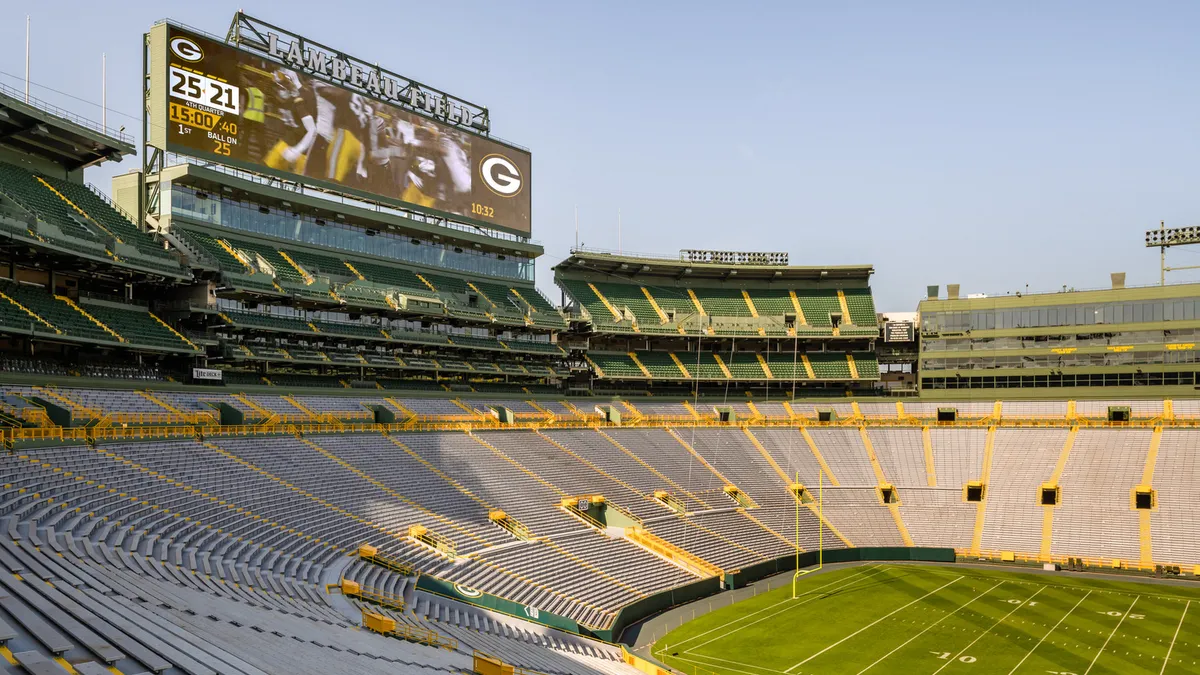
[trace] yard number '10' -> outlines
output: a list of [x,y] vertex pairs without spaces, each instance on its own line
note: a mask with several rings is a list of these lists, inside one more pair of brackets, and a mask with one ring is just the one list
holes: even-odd
[[[974,663],[978,660],[974,657],[969,655],[957,656],[957,661],[968,664]],[[929,652],[938,656],[937,658],[945,660],[951,660],[952,656],[952,652]]]

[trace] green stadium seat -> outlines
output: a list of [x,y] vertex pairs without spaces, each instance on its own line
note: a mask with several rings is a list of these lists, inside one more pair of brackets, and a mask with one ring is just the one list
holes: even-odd
[[320,351],[312,348],[302,347],[296,347],[294,346],[287,349],[288,353],[292,359],[297,361],[324,362],[330,360]]
[[281,253],[287,254],[293,261],[314,277],[328,277],[336,281],[349,281],[357,277],[341,259],[333,256],[292,249],[281,249]]
[[233,325],[271,331],[291,333],[299,333],[311,335],[313,331],[306,321],[298,318],[281,316],[258,312],[247,312],[230,311],[222,313]]
[[451,343],[457,346],[477,348],[497,350],[505,350],[503,344],[495,338],[453,334],[448,336]]
[[763,289],[757,289],[748,291],[760,316],[780,316],[786,314],[795,314],[795,309],[790,297],[789,291],[785,290]]
[[694,352],[690,353],[676,352],[676,355],[692,375],[697,379],[727,380],[728,378],[711,352],[702,352],[698,355]]
[[791,380],[807,379],[807,372],[799,355],[789,350],[782,352],[772,352],[764,355],[774,379]]
[[764,380],[766,376],[758,360],[757,354],[753,352],[735,352],[737,353],[722,355],[727,367],[735,379],[742,380]]
[[591,289],[586,282],[578,280],[559,280],[565,291],[580,304],[591,316],[594,323],[601,324],[615,324],[612,314],[597,295]]
[[360,323],[321,321],[315,321],[311,322],[321,334],[327,334],[337,336],[347,336],[366,339],[379,340],[387,339],[378,327]]
[[[470,307],[459,304],[448,304],[445,309],[453,316],[466,319],[484,322],[490,321],[488,311],[479,307]],[[522,318],[520,325],[525,324]]]
[[366,280],[386,286],[390,286],[413,294],[429,296],[434,293],[412,270],[396,265],[387,265],[363,261],[351,260],[350,263]]
[[242,274],[246,274],[250,271],[244,263],[222,246],[218,238],[197,230],[184,229],[176,228],[175,233],[214,261],[221,270]]
[[637,352],[637,358],[646,368],[654,378],[658,378],[678,380],[685,378],[672,358],[669,352],[651,351]]
[[873,327],[877,325],[878,321],[870,289],[866,288],[852,288],[843,290],[850,315],[849,321],[858,327]]
[[497,364],[503,373],[514,375],[524,375],[528,374],[525,368],[520,364],[508,362],[498,362]]
[[250,344],[245,346],[250,352],[252,356],[261,359],[281,361],[291,360],[290,354],[285,350],[279,347],[264,345]]
[[82,240],[100,243],[105,239],[103,231],[90,224],[66,202],[40,182],[35,174],[15,165],[0,163],[0,192],[45,221],[54,225],[65,235]]
[[195,347],[185,342],[181,335],[167,327],[153,316],[149,311],[135,307],[118,307],[113,305],[88,302],[81,305],[83,309],[119,334],[130,344],[178,350],[196,351]]
[[607,378],[646,378],[642,371],[627,353],[592,353],[588,356],[604,374]]
[[536,312],[554,315],[558,315],[558,310],[535,287],[514,285],[513,288],[519,292],[521,296]]
[[311,375],[305,374],[279,374],[266,377],[273,386],[290,388],[301,387],[340,388],[345,386],[338,376]]
[[[28,313],[12,302],[0,299],[0,325],[9,331],[14,331],[23,333],[38,332],[48,333],[53,331]],[[7,291],[7,288],[1,290]]]
[[47,176],[41,176],[47,183],[113,236],[136,250],[138,255],[135,261],[178,274],[182,272],[182,268],[176,259],[161,246],[150,234],[143,231],[128,217],[118,210],[107,197],[88,186]]
[[879,379],[880,375],[879,365],[876,354],[872,352],[853,352],[852,355],[855,361],[859,379]]
[[[676,322],[683,321],[698,315],[695,305],[688,294],[686,288],[648,287],[657,304],[670,316],[674,312]],[[695,332],[694,327],[684,326],[691,332]]]
[[504,284],[480,281],[469,282],[489,300],[502,310],[525,314],[524,306],[510,291],[510,287]]
[[703,288],[693,288],[693,290],[704,309],[710,316],[733,317],[751,317],[752,315],[740,289]]
[[188,230],[177,228],[174,231],[176,236],[201,254],[210,258],[223,273],[223,278],[226,283],[235,288],[272,294],[280,293],[272,276],[251,269],[222,245],[222,241],[218,238],[197,230]]
[[[277,281],[302,286],[308,282],[298,269],[286,260],[274,246],[227,237],[223,237],[224,241],[251,261],[252,265],[256,260],[256,256],[272,267]],[[254,266],[262,269],[259,265]]]
[[817,379],[851,379],[851,373],[845,353],[827,352],[809,352],[807,355]]
[[439,293],[448,293],[461,295],[474,294],[467,285],[467,280],[463,278],[431,273],[422,275],[432,284]]
[[542,353],[560,355],[565,354],[564,350],[554,343],[529,340],[520,340],[511,339],[502,341],[510,350],[524,352]]
[[657,326],[662,324],[662,320],[638,285],[613,283],[595,283],[596,288],[608,299],[611,304],[619,310],[627,308],[636,318],[640,327]]
[[66,335],[88,341],[114,343],[119,343],[118,338],[99,326],[66,302],[58,299],[43,288],[20,284],[7,284],[3,290],[9,297],[35,313]]
[[349,306],[385,310],[393,308],[384,295],[385,289],[377,287],[362,285],[362,282],[351,282],[353,283],[338,286],[334,289],[334,293]]
[[[833,328],[830,315],[842,313],[836,290],[813,290],[797,290],[796,293],[807,324],[814,327]],[[843,322],[848,322],[848,318],[843,316]]]

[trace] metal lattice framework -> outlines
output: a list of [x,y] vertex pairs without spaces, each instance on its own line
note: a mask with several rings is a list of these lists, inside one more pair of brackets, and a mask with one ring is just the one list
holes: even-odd
[[1200,269],[1200,266],[1167,267],[1165,259],[1167,247],[1200,244],[1200,226],[1193,226],[1178,228],[1165,228],[1165,222],[1160,222],[1160,228],[1156,230],[1148,230],[1145,234],[1145,246],[1149,248],[1155,247],[1160,248],[1160,285],[1166,285],[1165,272],[1193,269]]

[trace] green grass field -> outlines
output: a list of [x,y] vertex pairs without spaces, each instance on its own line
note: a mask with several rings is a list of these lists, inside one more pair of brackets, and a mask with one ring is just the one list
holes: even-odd
[[1070,675],[1200,673],[1200,587],[1115,581],[1108,578],[1033,574],[965,567],[880,564],[837,569],[802,577],[795,600],[790,587],[773,590],[702,616],[667,634],[653,646],[655,657],[684,673],[729,675],[786,675],[886,673],[970,674],[1013,673]]

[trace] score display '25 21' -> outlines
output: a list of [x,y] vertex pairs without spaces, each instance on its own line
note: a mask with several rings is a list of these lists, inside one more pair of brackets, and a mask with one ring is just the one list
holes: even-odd
[[207,76],[183,70],[172,66],[170,70],[170,93],[171,97],[236,115],[240,114],[240,97],[238,87]]

